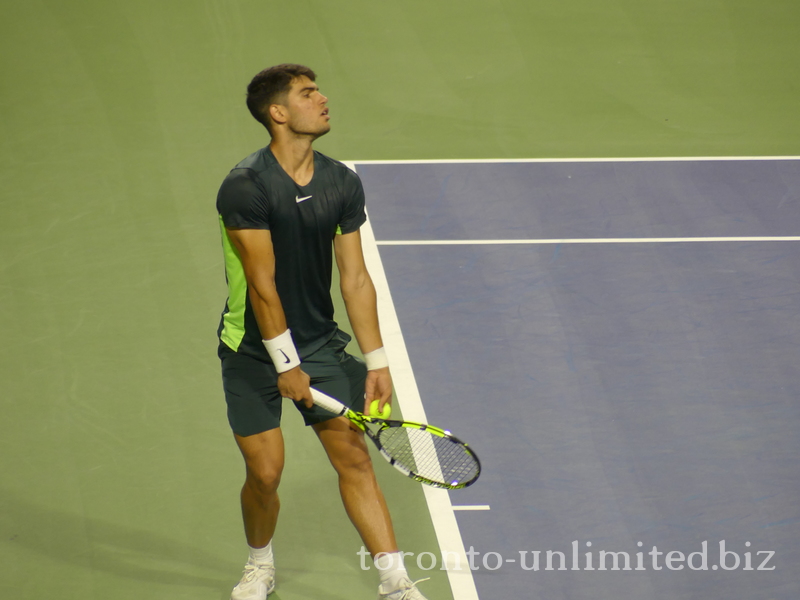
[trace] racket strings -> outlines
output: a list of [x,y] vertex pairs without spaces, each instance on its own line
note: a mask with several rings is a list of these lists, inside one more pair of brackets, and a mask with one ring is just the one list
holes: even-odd
[[405,427],[393,427],[381,430],[379,437],[380,444],[395,462],[411,472],[431,481],[453,486],[465,482],[469,482],[477,476],[479,468],[474,456],[458,441],[448,437],[443,437],[427,430]]

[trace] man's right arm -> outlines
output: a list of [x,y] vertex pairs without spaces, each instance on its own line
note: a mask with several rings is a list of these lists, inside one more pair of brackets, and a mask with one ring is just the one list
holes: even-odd
[[[287,324],[284,311],[275,283],[275,260],[270,231],[266,229],[240,229],[226,228],[227,234],[240,256],[248,286],[249,297],[258,323],[261,335],[264,340],[272,340],[287,331]],[[309,389],[310,377],[298,366],[280,374],[278,378],[278,388],[282,396],[303,402],[309,408],[313,404]]]

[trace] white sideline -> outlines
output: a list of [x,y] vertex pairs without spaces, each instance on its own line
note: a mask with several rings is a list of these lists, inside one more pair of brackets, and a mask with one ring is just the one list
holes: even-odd
[[[392,300],[388,284],[370,223],[369,219],[361,228],[362,244],[366,264],[376,289],[382,337],[390,364],[398,403],[406,420],[426,423],[427,421],[396,312]],[[479,600],[476,588],[448,491],[421,485],[445,565],[454,600]],[[344,161],[345,165],[355,171],[355,162]]]

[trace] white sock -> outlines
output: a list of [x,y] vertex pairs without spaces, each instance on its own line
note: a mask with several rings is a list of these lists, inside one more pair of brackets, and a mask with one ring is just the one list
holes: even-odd
[[401,582],[408,579],[408,575],[404,565],[404,556],[400,551],[393,553],[383,553],[374,559],[375,566],[379,573],[380,579],[380,584],[383,592],[390,592],[399,589]]
[[270,541],[264,548],[255,548],[248,546],[250,554],[250,562],[254,564],[265,565],[272,565],[274,561],[272,546]]

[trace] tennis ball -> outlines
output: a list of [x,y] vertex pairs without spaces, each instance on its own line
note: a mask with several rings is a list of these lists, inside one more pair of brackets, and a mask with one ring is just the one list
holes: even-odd
[[377,417],[384,419],[388,419],[391,414],[391,405],[387,403],[384,407],[383,413],[379,412],[379,400],[373,400],[370,405],[370,416]]

